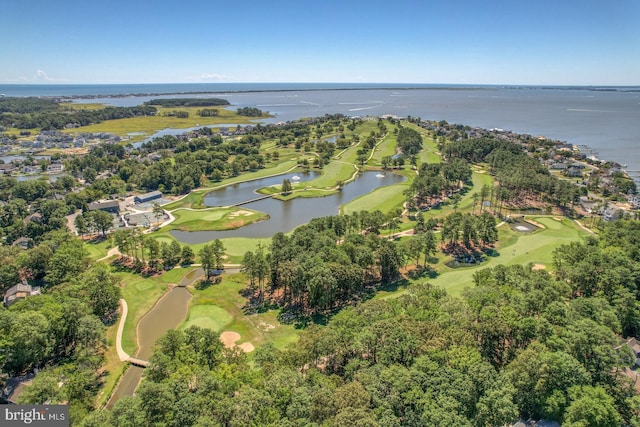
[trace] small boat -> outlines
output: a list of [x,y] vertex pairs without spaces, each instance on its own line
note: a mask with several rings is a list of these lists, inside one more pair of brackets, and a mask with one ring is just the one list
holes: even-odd
[[376,173],[376,177],[379,178],[383,178],[386,176],[383,174],[378,173],[377,175]]
[[292,178],[292,180],[296,181],[300,180],[300,177],[294,175]]

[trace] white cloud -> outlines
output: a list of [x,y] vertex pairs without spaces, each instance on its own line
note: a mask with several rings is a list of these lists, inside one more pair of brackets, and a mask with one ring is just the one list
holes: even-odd
[[49,82],[53,83],[58,82],[67,82],[69,79],[57,78],[49,77],[48,73],[41,69],[37,69],[34,75],[28,76],[20,76],[16,78],[7,80],[10,82],[15,81],[23,83],[42,82]]
[[40,69],[39,68],[36,72],[36,80],[51,81],[52,79],[48,76],[46,72]]
[[215,73],[205,73],[200,76],[201,79],[206,80],[226,80],[227,78],[227,76]]
[[216,73],[204,73],[198,76],[191,76],[187,78],[187,81],[194,81],[198,82],[207,81],[225,81],[229,80],[229,77],[225,75]]

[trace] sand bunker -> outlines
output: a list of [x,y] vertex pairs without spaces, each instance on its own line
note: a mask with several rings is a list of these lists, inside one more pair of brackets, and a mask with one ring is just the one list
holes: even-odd
[[[235,343],[242,337],[239,333],[231,331],[225,331],[220,334],[220,338],[224,345],[228,348],[233,348],[236,344]],[[247,353],[253,351],[255,348],[253,344],[249,342],[247,342],[237,345],[242,350]]]
[[531,268],[534,270],[541,270],[546,269],[546,266],[543,264],[533,264],[535,265]]
[[245,210],[237,210],[239,211],[235,211],[229,214],[229,218],[235,218],[239,216],[248,216],[252,215],[252,212]]

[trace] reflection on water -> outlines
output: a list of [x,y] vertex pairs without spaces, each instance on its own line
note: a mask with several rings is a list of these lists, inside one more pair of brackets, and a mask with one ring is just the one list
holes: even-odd
[[[334,215],[338,215],[340,206],[379,187],[400,183],[405,180],[404,176],[389,173],[380,178],[377,172],[363,172],[356,180],[345,185],[339,193],[324,197],[308,198],[299,198],[283,202],[275,199],[264,199],[243,205],[247,208],[267,213],[270,219],[233,230],[188,232],[177,230],[171,230],[171,235],[181,242],[192,244],[205,242],[219,238],[236,237],[270,237],[279,232],[287,232],[300,225],[308,223],[312,218]],[[233,200],[237,203],[255,198],[254,189],[238,187],[228,195],[220,190],[210,193],[205,200],[206,205],[223,205],[219,200]],[[277,183],[282,183],[282,177],[274,177],[251,182],[253,187],[259,188],[268,185],[272,185],[275,178]],[[234,204],[228,202],[224,205]]]
[[[289,179],[292,183],[308,181],[319,176],[319,172],[312,171],[308,172],[298,172],[295,174],[286,174],[275,176],[229,185],[211,192],[206,195],[204,199],[204,204],[209,207],[214,206],[230,206],[260,197],[256,191],[262,188],[274,185],[281,185],[284,179]],[[252,204],[249,208],[255,209]]]

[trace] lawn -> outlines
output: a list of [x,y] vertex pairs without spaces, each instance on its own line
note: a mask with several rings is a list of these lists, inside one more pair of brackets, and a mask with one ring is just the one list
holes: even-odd
[[109,249],[111,249],[111,241],[107,239],[102,240],[94,241],[84,241],[84,247],[87,251],[91,260],[95,261],[102,258],[106,256]]
[[[240,264],[244,255],[248,251],[254,251],[259,243],[266,247],[270,245],[271,241],[271,238],[257,238],[235,237],[221,239],[221,240],[225,248],[225,253],[227,257],[224,262],[227,264]],[[160,231],[150,234],[151,237],[161,242],[170,243],[175,240],[168,230]],[[204,243],[192,244],[189,245],[196,255],[197,255],[204,246],[210,242],[202,242]],[[180,242],[179,243],[183,246],[187,244]],[[199,262],[198,257],[195,262]]]
[[[436,268],[439,273],[437,278],[427,280],[431,283],[443,287],[450,295],[459,295],[465,288],[473,286],[473,274],[480,269],[492,268],[500,264],[507,265],[520,264],[518,265],[537,264],[544,265],[548,271],[552,268],[553,254],[554,250],[564,244],[581,240],[588,234],[575,223],[567,218],[554,219],[554,217],[527,217],[543,225],[545,229],[540,229],[532,233],[522,233],[513,231],[506,223],[499,227],[499,242],[496,249],[499,255],[495,257],[489,257],[487,261],[477,266],[453,269],[444,265],[448,258],[442,257]],[[407,291],[403,289],[395,292],[382,292],[376,297],[383,298],[396,297]]]
[[225,230],[238,228],[255,222],[267,219],[269,216],[261,212],[246,209],[234,208],[210,208],[212,209],[194,210],[180,209],[171,211],[176,220],[162,229],[168,230],[197,231],[220,230]]
[[203,328],[208,328],[219,332],[223,330],[233,319],[232,315],[224,309],[216,305],[204,304],[196,304],[190,308],[187,318],[181,328],[187,328],[191,326],[197,326]]
[[175,268],[166,272],[160,276],[145,278],[133,273],[119,271],[115,273],[121,282],[122,286],[122,297],[127,301],[128,309],[128,314],[123,333],[122,344],[124,351],[131,355],[135,354],[137,350],[136,327],[138,322],[143,315],[152,308],[155,303],[166,291],[170,284],[176,284],[187,271],[181,268]]
[[[197,110],[201,110],[203,107],[181,107],[169,108],[157,107],[158,111],[155,116],[145,116],[103,121],[103,122],[73,129],[65,130],[62,132],[69,133],[100,133],[105,132],[115,134],[127,139],[127,142],[133,143],[145,139],[151,135],[161,130],[170,128],[179,129],[202,126],[212,126],[226,124],[247,124],[252,123],[257,119],[238,115],[233,111],[227,110],[221,107],[217,108],[219,112],[219,116],[215,117],[201,117],[196,114]],[[178,110],[189,112],[189,117],[185,118],[181,118],[162,115],[165,113]]]
[[371,165],[381,166],[382,162],[382,158],[395,155],[396,153],[397,138],[390,128],[389,132],[380,144],[378,144],[371,159],[369,160],[368,164]]
[[364,210],[371,211],[379,210],[385,213],[389,212],[396,208],[401,207],[406,200],[406,197],[403,192],[410,187],[409,180],[405,182],[388,186],[377,188],[371,192],[355,199],[347,203],[341,207],[341,213],[348,214]]
[[246,277],[242,274],[223,275],[221,283],[212,285],[202,290],[194,289],[188,316],[181,327],[183,328],[193,325],[210,328],[219,332],[226,331],[233,331],[238,333],[242,336],[237,343],[250,342],[256,347],[268,342],[272,343],[278,348],[283,348],[298,339],[298,333],[294,326],[280,324],[277,319],[277,312],[273,310],[261,313],[246,315],[244,309],[247,300],[240,294],[246,283]]

